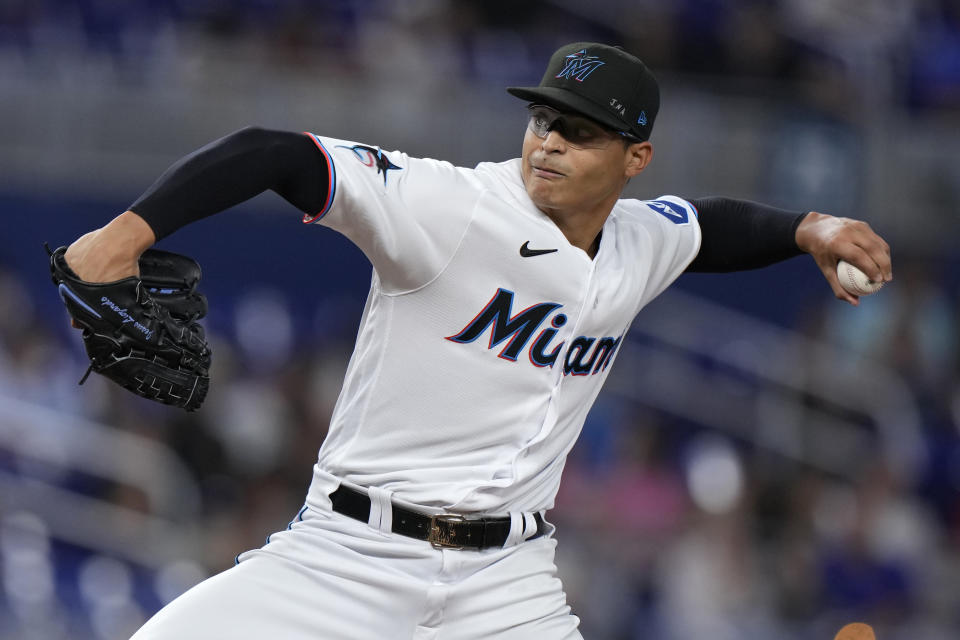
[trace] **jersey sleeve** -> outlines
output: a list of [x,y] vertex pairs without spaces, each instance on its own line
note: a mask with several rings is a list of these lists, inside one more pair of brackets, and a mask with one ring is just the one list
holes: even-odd
[[658,295],[681,275],[699,252],[701,237],[697,210],[690,202],[676,196],[664,195],[653,200],[636,202],[639,206],[638,218],[643,223],[645,242],[637,252],[641,269],[646,273],[646,283],[640,304],[640,308]]
[[454,254],[473,214],[482,189],[471,170],[456,167],[447,162],[413,157],[398,151],[385,151],[375,146],[309,134],[326,161],[329,178],[327,197],[321,210],[314,215],[304,215],[303,222],[323,225],[342,233],[361,249],[375,267],[385,293],[400,293],[418,288],[428,283],[440,273]]

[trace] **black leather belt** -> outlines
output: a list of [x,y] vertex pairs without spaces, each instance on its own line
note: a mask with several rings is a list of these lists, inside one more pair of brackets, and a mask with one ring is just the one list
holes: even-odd
[[[435,548],[476,549],[503,546],[509,536],[511,525],[511,518],[491,518],[467,519],[461,516],[446,514],[432,516],[392,504],[392,532],[430,542]],[[334,511],[364,522],[369,520],[371,501],[367,494],[341,484],[330,496]],[[537,531],[529,540],[543,535],[545,527],[543,518],[536,512],[534,518],[537,524]]]

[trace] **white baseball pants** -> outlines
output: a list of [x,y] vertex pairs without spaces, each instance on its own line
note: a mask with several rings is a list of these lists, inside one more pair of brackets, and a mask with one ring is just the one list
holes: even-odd
[[371,492],[374,504],[369,524],[331,511],[327,494],[337,485],[317,472],[305,508],[286,530],[272,535],[262,548],[241,554],[238,565],[199,584],[159,611],[130,640],[386,640],[390,639],[429,640],[507,639],[583,640],[577,629],[579,619],[570,613],[554,562],[555,540],[549,535],[526,541],[513,534],[505,547],[479,550],[435,549],[428,543],[389,532],[389,495],[384,501]]

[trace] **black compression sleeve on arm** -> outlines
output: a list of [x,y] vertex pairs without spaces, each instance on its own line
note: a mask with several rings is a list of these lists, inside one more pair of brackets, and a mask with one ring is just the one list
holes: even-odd
[[797,227],[807,213],[788,211],[749,201],[717,197],[688,200],[698,209],[698,219],[702,233],[702,241],[699,253],[685,271],[692,272],[724,272],[760,268],[804,253],[796,245],[795,235]]
[[268,190],[273,190],[303,212],[314,214],[320,211],[326,199],[329,176],[326,163],[313,141],[305,134],[248,127],[211,143],[177,161],[142,195],[128,208],[143,218],[150,225],[158,240],[189,223],[214,214]]

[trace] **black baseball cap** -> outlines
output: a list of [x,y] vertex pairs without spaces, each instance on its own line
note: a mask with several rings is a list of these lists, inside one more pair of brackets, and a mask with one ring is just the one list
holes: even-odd
[[628,133],[642,140],[649,139],[660,102],[659,87],[653,75],[642,61],[621,48],[598,43],[578,42],[563,46],[554,53],[549,62],[545,73],[538,87],[511,87],[506,90],[511,94],[525,100],[579,113],[615,130]]

